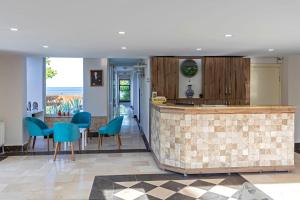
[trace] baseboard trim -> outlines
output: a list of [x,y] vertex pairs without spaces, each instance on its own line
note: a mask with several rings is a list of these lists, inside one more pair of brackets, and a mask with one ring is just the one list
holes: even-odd
[[[23,145],[4,146],[4,152],[22,152],[27,150],[28,143],[27,143]],[[0,151],[0,153],[3,153],[3,148],[1,148]]]
[[153,151],[152,155],[158,167],[163,170],[179,173],[184,174],[209,174],[236,173],[243,173],[264,172],[291,172],[296,169],[294,165],[280,166],[264,166],[244,167],[236,167],[216,168],[196,168],[192,169],[176,167],[168,165],[162,164],[157,158]]
[[[77,154],[105,154],[110,153],[108,154],[119,153],[149,153],[149,151],[145,149],[122,149],[120,150],[80,150],[82,151],[75,150],[74,153]],[[21,152],[7,152],[3,155],[6,156],[30,156],[47,155],[54,155],[54,151],[46,151],[30,152],[25,151]],[[59,154],[66,155],[72,153],[69,151],[60,151]]]

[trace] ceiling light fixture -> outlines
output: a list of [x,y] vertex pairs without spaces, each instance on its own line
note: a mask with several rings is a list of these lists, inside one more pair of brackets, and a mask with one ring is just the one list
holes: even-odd
[[202,51],[202,48],[196,48],[196,51]]
[[119,31],[118,34],[121,35],[125,35],[127,33],[124,31]]
[[272,52],[276,50],[272,48],[271,48],[267,50],[270,52]]
[[122,46],[121,48],[122,50],[126,50],[128,48],[126,46]]
[[10,31],[15,32],[17,32],[19,29],[15,27],[11,27],[10,30]]
[[233,36],[232,34],[225,34],[225,37],[228,38],[229,38]]
[[49,48],[49,46],[47,45],[42,45],[43,48]]

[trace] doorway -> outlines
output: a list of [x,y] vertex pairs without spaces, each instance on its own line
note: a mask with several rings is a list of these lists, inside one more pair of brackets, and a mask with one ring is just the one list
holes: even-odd
[[125,140],[126,138],[126,143],[128,150],[131,146],[135,149],[147,149],[145,144],[146,138],[140,130],[139,126],[140,106],[140,83],[141,77],[140,73],[137,68],[141,62],[141,59],[127,58],[110,58],[109,61],[109,68],[108,73],[109,81],[109,92],[108,96],[109,108],[109,112],[110,120],[118,116],[123,116],[124,118],[122,128],[121,138]]
[[129,103],[131,100],[131,86],[130,81],[131,83],[130,79],[119,79],[119,101],[124,103],[125,102]]
[[281,66],[280,64],[256,64],[251,66],[250,91],[250,101],[252,105],[280,105],[281,103],[281,82],[280,78]]

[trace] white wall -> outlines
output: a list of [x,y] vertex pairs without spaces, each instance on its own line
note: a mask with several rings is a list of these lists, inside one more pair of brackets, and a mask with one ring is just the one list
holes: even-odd
[[39,106],[39,110],[43,110],[44,100],[44,78],[45,74],[44,65],[44,58],[42,57],[27,57],[26,61],[27,75],[27,102],[31,102],[32,104],[35,100],[37,102]]
[[148,141],[149,141],[149,109],[150,91],[150,61],[148,58],[147,62],[147,66],[145,69],[145,76],[140,78],[141,97],[140,103],[141,101],[140,110],[140,116],[141,114],[140,123],[141,127]]
[[[84,111],[88,111],[89,112],[94,116],[107,116],[108,108],[107,99],[108,101],[107,86],[108,88],[107,75],[107,59],[105,58],[99,59],[101,58],[84,58],[83,61],[83,83],[83,99]],[[101,87],[91,87],[90,84],[90,70],[94,70],[92,69],[102,69],[103,71],[103,86]]]
[[133,114],[137,116],[138,117],[139,117],[138,102],[138,97],[139,99],[138,94],[139,86],[138,77],[137,73],[133,73],[132,79],[133,81],[131,82],[133,82],[132,86],[133,98],[132,104],[133,108]]
[[188,78],[182,75],[180,68],[181,65],[184,60],[187,60],[185,59],[180,59],[179,62],[179,98],[186,98],[186,97],[185,93],[188,87],[186,86],[191,85],[192,85],[192,89],[194,90],[194,94],[193,98],[199,98],[199,94],[202,94],[202,66],[201,59],[192,59],[197,63],[198,67],[198,71],[197,74],[193,77],[192,78]]
[[283,72],[283,76],[282,76],[284,80],[283,87],[284,95],[286,95],[283,99],[284,102],[290,105],[296,106],[297,110],[296,112],[295,123],[295,141],[296,143],[300,143],[300,115],[299,111],[300,103],[300,92],[299,88],[300,84],[300,77],[299,79],[300,71],[300,55],[292,55],[284,58],[284,63],[283,68],[284,66]]
[[26,135],[23,124],[23,119],[26,115],[26,85],[27,87],[26,78],[26,57],[21,55],[0,53],[0,92],[1,96],[0,101],[0,120],[4,120],[6,129],[5,142],[5,146],[23,145],[25,142]]

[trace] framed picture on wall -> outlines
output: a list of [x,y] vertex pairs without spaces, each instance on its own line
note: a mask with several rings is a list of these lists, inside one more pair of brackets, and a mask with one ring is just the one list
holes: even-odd
[[90,77],[91,87],[98,87],[103,86],[103,70],[90,70]]

